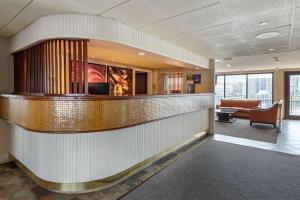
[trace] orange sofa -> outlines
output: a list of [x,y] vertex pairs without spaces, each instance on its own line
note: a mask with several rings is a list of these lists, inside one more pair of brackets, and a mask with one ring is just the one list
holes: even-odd
[[236,109],[239,111],[235,113],[232,115],[236,117],[249,118],[250,110],[253,109],[257,109],[261,102],[260,100],[239,99],[238,99],[221,99],[218,108],[231,108]]
[[255,109],[250,111],[250,126],[252,126],[252,123],[258,123],[271,124],[276,128],[277,117],[279,105],[276,101],[270,108],[266,109]]

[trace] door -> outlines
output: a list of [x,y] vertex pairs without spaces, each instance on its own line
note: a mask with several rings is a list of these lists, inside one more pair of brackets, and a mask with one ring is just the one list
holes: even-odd
[[135,94],[147,94],[147,73],[137,72],[139,73],[136,73],[135,78],[136,82],[135,80]]
[[285,75],[285,117],[289,119],[300,119],[300,71],[298,72],[286,72]]

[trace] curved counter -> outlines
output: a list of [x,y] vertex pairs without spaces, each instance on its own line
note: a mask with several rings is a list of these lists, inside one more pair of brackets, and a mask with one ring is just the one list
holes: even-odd
[[85,192],[91,190],[104,188],[116,183],[134,172],[164,155],[199,137],[211,129],[211,116],[214,104],[214,94],[195,94],[191,95],[169,95],[147,96],[116,97],[98,96],[34,96],[0,95],[0,128],[10,135],[10,155],[38,184],[48,189],[63,192]]

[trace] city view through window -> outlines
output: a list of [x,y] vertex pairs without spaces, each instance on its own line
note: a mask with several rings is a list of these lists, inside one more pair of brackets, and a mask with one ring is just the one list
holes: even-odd
[[300,75],[291,75],[290,78],[290,90],[289,107],[289,111],[290,115],[300,115]]
[[216,104],[219,104],[220,99],[226,98],[235,99],[257,99],[261,100],[261,107],[266,108],[272,106],[272,101],[273,73],[264,73],[262,74],[254,74],[232,75],[217,75],[216,79],[215,90],[216,94],[215,98]]

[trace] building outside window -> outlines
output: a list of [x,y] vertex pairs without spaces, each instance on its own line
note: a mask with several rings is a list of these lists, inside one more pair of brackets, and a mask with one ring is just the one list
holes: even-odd
[[248,77],[248,99],[260,99],[261,101],[261,107],[265,107],[263,108],[270,107],[272,104],[272,75],[271,73],[267,73],[265,74],[249,74]]
[[246,75],[226,75],[225,78],[225,94],[226,98],[237,99],[246,99]]

